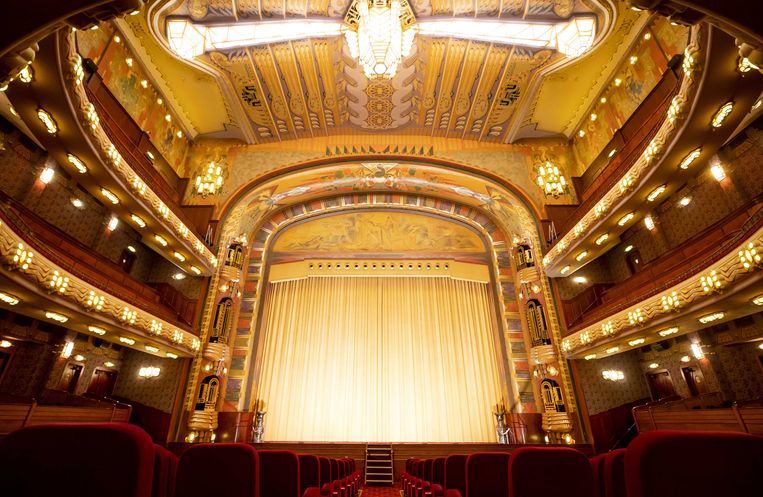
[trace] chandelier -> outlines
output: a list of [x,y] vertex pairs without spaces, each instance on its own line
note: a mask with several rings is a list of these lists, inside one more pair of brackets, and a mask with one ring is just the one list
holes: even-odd
[[547,196],[552,196],[556,198],[565,193],[568,188],[565,178],[560,172],[557,166],[555,166],[551,161],[546,160],[544,164],[539,167],[537,179],[538,184]]
[[398,0],[356,0],[348,12],[346,20],[348,26],[345,35],[352,57],[358,60],[368,78],[393,78],[402,59],[409,55],[413,42],[415,31],[412,25],[416,21],[406,1],[404,5]]
[[212,161],[208,165],[204,174],[198,174],[195,179],[195,184],[194,193],[205,198],[209,195],[213,195],[219,191],[222,187],[223,182],[222,167],[219,163]]

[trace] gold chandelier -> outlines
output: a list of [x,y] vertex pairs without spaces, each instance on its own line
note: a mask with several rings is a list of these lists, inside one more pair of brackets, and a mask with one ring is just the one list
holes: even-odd
[[568,188],[566,180],[563,174],[559,171],[558,167],[548,160],[546,162],[539,166],[537,180],[538,184],[547,196],[552,196],[556,198],[567,192]]
[[356,0],[349,9],[345,21],[347,25],[345,36],[352,57],[358,60],[368,78],[393,78],[402,59],[408,56],[412,47],[415,31],[412,26],[415,22],[415,18],[406,0]]
[[222,167],[219,162],[212,161],[208,165],[203,174],[198,174],[195,179],[194,193],[205,198],[209,195],[213,195],[221,189],[223,184],[223,176]]

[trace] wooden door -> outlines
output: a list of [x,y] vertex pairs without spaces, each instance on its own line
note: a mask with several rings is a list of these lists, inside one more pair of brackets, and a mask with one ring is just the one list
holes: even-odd
[[69,363],[65,369],[58,387],[59,390],[63,390],[74,395],[83,367],[81,364]]
[[691,396],[698,396],[707,392],[706,384],[704,378],[702,371],[696,367],[685,367],[681,369],[690,392]]
[[86,393],[89,395],[96,397],[108,397],[112,394],[116,378],[117,371],[96,368],[94,371]]
[[663,372],[649,373],[647,376],[649,385],[653,399],[658,400],[668,397],[676,396],[676,394],[672,379],[667,371],[661,371]]

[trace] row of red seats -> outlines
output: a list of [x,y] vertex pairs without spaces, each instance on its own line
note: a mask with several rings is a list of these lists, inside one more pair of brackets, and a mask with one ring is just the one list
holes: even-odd
[[527,497],[550,496],[581,497],[707,497],[729,496],[743,497],[761,494],[759,476],[763,474],[763,438],[739,433],[654,431],[639,435],[628,448],[597,456],[589,460],[584,454],[572,448],[556,447],[521,447],[509,453],[479,453],[422,460],[409,458],[401,479],[403,497]]
[[357,497],[362,481],[360,472],[356,470],[354,460],[301,455],[288,451],[256,450],[249,444],[200,444],[191,446],[178,457],[162,447],[155,445],[144,431],[132,425],[119,423],[41,425],[23,429],[9,435],[0,442],[0,494],[15,497],[328,497]]

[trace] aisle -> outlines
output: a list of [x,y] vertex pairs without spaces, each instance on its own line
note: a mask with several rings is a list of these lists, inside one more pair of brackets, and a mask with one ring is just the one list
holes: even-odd
[[360,497],[400,497],[400,485],[397,483],[392,486],[364,486],[361,493]]

